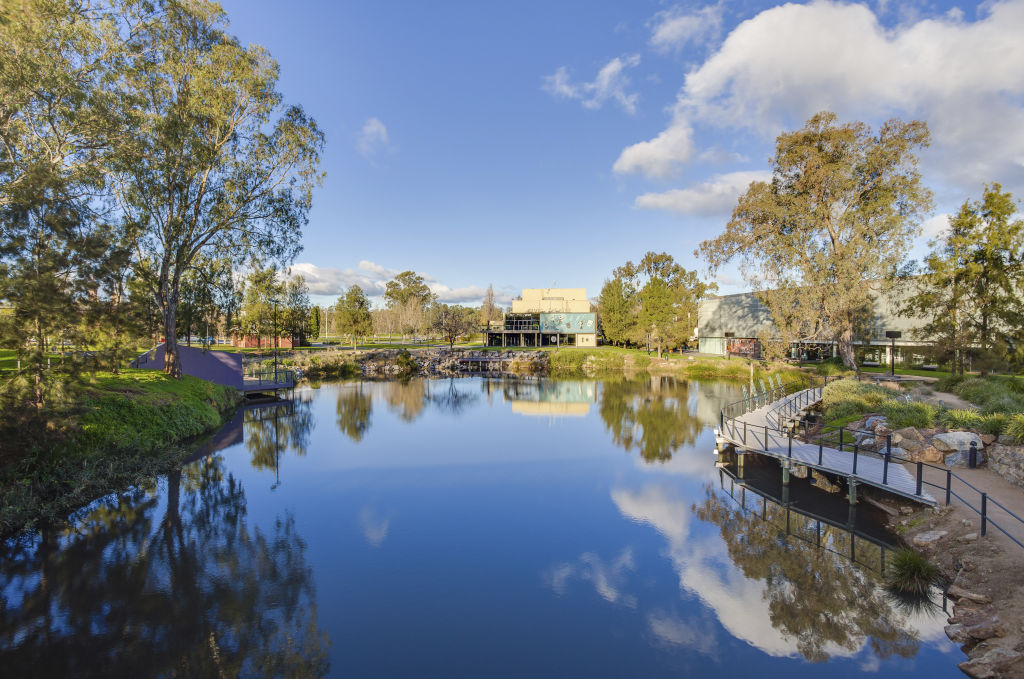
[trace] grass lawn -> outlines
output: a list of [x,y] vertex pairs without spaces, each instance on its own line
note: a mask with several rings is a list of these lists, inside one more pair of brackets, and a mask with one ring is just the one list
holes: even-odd
[[221,427],[240,399],[239,391],[187,376],[177,381],[160,371],[127,369],[118,374],[99,372],[89,377],[73,392],[69,403],[54,409],[43,423],[32,419],[17,423],[7,420],[2,434],[9,445],[0,470],[0,535],[5,536],[42,520],[59,521],[70,512],[100,496],[143,481],[177,467],[191,451],[190,440]]

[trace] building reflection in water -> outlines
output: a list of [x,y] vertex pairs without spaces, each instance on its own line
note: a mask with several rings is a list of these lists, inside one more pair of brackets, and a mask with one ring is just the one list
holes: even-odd
[[101,671],[104,676],[322,676],[328,671],[327,636],[318,627],[313,571],[306,558],[306,545],[289,514],[279,517],[268,530],[248,525],[245,494],[217,454],[207,454],[160,480],[93,504],[66,530],[43,530],[34,539],[4,542],[0,568],[0,661],[7,676],[77,676]]

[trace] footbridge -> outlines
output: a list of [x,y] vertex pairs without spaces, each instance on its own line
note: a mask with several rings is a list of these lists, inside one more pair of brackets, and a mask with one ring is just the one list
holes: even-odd
[[[294,372],[277,366],[266,366],[258,364],[247,369],[243,365],[243,354],[220,351],[210,351],[195,347],[179,345],[177,349],[182,373],[218,384],[233,387],[247,394],[276,394],[278,390],[294,388],[296,381]],[[162,370],[164,366],[165,352],[165,344],[160,344],[131,361],[130,367]]]
[[838,442],[834,438],[834,433],[822,429],[811,435],[805,415],[820,404],[824,385],[812,386],[805,380],[784,385],[779,379],[766,385],[762,381],[760,390],[748,391],[745,398],[722,409],[716,439],[719,444],[733,445],[739,455],[754,453],[775,458],[781,461],[784,481],[792,470],[802,467],[840,477],[847,483],[851,502],[856,502],[856,491],[859,484],[868,485],[911,500],[934,506],[939,503],[923,488],[926,484],[923,463],[906,460],[893,454],[890,437],[881,453],[865,451],[859,448],[860,438],[844,442],[844,432],[840,428]]

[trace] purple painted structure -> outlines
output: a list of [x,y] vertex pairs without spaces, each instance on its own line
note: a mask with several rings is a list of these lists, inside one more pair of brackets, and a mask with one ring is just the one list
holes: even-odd
[[[222,385],[231,386],[243,390],[243,355],[221,351],[204,351],[199,348],[177,345],[183,373]],[[138,368],[163,370],[165,357],[165,345],[161,344],[130,362],[131,367]]]

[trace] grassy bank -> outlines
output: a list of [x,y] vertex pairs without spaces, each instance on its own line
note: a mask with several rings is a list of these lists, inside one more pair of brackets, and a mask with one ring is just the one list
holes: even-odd
[[[693,379],[745,381],[750,380],[751,368],[747,360],[738,358],[730,359],[701,356],[690,356],[678,354],[664,354],[660,360],[653,354],[649,356],[645,350],[637,350],[603,346],[595,348],[563,348],[549,351],[549,369],[553,376],[564,376],[575,372],[588,371],[596,373],[629,370],[647,370],[651,372],[675,374]],[[769,375],[781,374],[784,379],[802,374],[799,369],[785,364],[770,364],[755,361],[753,373],[755,380],[767,379]]]
[[1024,381],[1006,377],[947,378],[935,384],[935,389],[955,393],[978,407],[978,409],[947,409],[928,403],[912,400],[913,396],[899,390],[853,380],[840,380],[825,386],[822,402],[825,419],[831,425],[845,425],[873,412],[885,415],[891,428],[896,429],[905,427],[928,428],[940,426],[950,429],[963,429],[996,435],[1007,434],[1024,442]]
[[19,443],[10,447],[0,471],[0,534],[5,536],[41,522],[55,522],[95,498],[145,480],[178,466],[191,449],[188,442],[221,426],[240,399],[239,391],[190,377],[175,381],[158,371],[129,370],[117,375],[101,372],[88,379],[67,404],[41,422],[32,422],[20,432],[5,432]]

